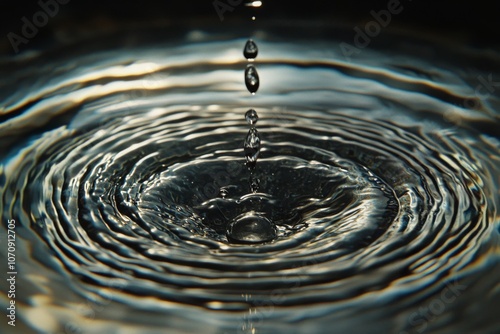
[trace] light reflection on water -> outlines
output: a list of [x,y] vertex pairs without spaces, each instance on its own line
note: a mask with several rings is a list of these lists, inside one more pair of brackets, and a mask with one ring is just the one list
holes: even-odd
[[[19,317],[25,325],[41,332],[154,332],[164,328],[177,332],[250,333],[346,331],[354,332],[493,331],[498,292],[498,153],[498,92],[478,97],[475,88],[492,73],[474,70],[464,52],[463,59],[424,59],[393,50],[366,50],[351,63],[335,50],[336,40],[285,41],[271,29],[260,33],[258,67],[261,83],[257,96],[249,96],[242,79],[244,39],[210,34],[180,42],[142,43],[120,49],[107,46],[105,38],[97,39],[90,52],[77,45],[72,52],[43,55],[14,63],[11,75],[4,78],[0,91],[3,111],[0,136],[9,149],[3,152],[0,170],[2,186],[2,222],[14,218],[18,223],[17,259],[19,266]],[[239,245],[228,241],[224,231],[231,218],[250,211],[261,213],[278,225],[276,240],[259,245]],[[243,115],[250,106],[258,110],[262,149],[256,171],[261,181],[259,193],[250,195],[242,143],[248,128]],[[219,198],[219,187],[227,188],[227,196]]]

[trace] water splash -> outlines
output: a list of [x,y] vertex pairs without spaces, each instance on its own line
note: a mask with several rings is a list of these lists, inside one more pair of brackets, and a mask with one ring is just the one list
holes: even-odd
[[273,240],[276,236],[276,228],[273,223],[268,220],[267,218],[257,213],[247,213],[242,216],[238,217],[232,222],[229,225],[227,234],[230,241],[240,243],[261,243]]

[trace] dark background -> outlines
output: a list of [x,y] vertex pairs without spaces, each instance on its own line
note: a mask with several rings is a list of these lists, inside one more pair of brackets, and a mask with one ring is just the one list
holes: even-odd
[[[245,6],[243,1],[232,10],[224,13],[224,21],[221,21],[213,5],[214,0],[140,1],[99,1],[71,0],[66,4],[60,6],[58,14],[48,22],[30,42],[30,47],[34,47],[57,30],[67,30],[70,34],[73,29],[79,29],[107,24],[116,25],[138,23],[143,21],[170,24],[181,21],[194,27],[203,24],[225,27],[237,21],[248,20],[252,15],[256,15],[260,21],[273,20],[311,20],[317,23],[340,23],[347,27],[363,24],[373,19],[370,15],[371,10],[378,11],[387,8],[388,1],[355,1],[351,0],[329,1],[308,0],[304,1],[288,1],[264,0],[261,8],[252,10]],[[399,0],[404,9],[400,14],[394,16],[391,22],[391,29],[406,29],[438,34],[466,34],[469,40],[483,45],[500,44],[500,3],[495,1],[435,1]],[[1,0],[0,9],[0,50],[2,54],[12,52],[7,35],[10,31],[20,35],[22,24],[21,19],[24,15],[31,21],[34,13],[41,9],[38,0],[28,1]],[[239,0],[218,0],[222,3],[237,2]],[[41,0],[45,2],[56,0]]]

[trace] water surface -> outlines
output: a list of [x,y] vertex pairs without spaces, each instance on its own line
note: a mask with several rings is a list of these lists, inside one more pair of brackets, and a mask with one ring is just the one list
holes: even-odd
[[[161,330],[178,333],[269,333],[372,332],[419,333],[494,332],[498,305],[499,257],[499,127],[500,86],[485,87],[484,81],[500,78],[497,52],[463,47],[452,48],[386,35],[390,43],[365,49],[349,62],[340,51],[334,29],[325,37],[298,27],[295,34],[283,35],[283,29],[271,27],[254,32],[260,51],[256,63],[261,83],[255,96],[246,91],[243,73],[248,63],[241,52],[249,36],[213,30],[188,31],[172,41],[153,28],[120,38],[104,35],[85,42],[39,52],[35,50],[1,62],[3,77],[0,88],[2,155],[0,165],[2,228],[5,237],[7,219],[17,220],[18,320],[34,331],[48,333],[155,333]],[[261,152],[253,173],[246,167],[243,143],[249,128],[244,115],[250,107],[258,111]]]

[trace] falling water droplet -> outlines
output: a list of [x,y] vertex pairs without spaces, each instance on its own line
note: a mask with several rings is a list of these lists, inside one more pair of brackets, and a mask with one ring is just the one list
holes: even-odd
[[259,86],[259,77],[256,68],[252,65],[248,65],[245,71],[245,83],[247,88],[252,94],[256,92],[258,90]]
[[276,236],[276,229],[273,223],[265,217],[254,213],[246,214],[235,219],[229,224],[227,231],[227,236],[230,241],[237,243],[260,243],[273,240]]
[[262,6],[262,1],[253,1],[246,3],[245,6],[252,7],[253,7],[257,8]]
[[257,113],[254,109],[250,109],[246,112],[245,117],[245,118],[247,122],[249,125],[253,125],[257,123],[258,119],[258,115]]
[[259,134],[255,127],[252,127],[249,131],[244,142],[244,149],[248,166],[256,165],[255,164],[258,158],[260,151],[261,143]]
[[255,43],[252,39],[250,39],[246,42],[243,53],[246,59],[254,59],[257,57],[258,51],[257,45]]

